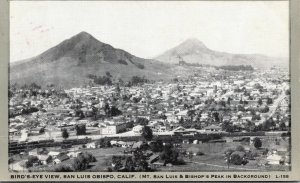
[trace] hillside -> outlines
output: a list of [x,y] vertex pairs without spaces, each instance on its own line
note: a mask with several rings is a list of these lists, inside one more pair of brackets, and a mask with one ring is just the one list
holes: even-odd
[[216,51],[212,50],[208,48],[200,41],[196,39],[188,39],[188,40],[154,58],[165,63],[177,64],[181,61],[185,61],[187,63],[191,63],[206,64],[218,66],[225,65],[250,65],[257,68],[264,67],[269,67],[273,65],[280,66],[288,66],[288,59],[268,57],[263,55],[253,54],[234,54]]
[[81,85],[89,82],[87,75],[92,74],[98,76],[103,76],[108,70],[115,80],[121,79],[125,81],[129,80],[133,76],[144,76],[149,79],[162,79],[171,78],[172,76],[171,66],[154,60],[139,58],[123,50],[115,48],[108,44],[102,43],[86,32],[82,32],[64,41],[52,48],[33,58],[17,62],[10,65],[10,79],[11,83],[28,84],[35,82],[40,85],[44,86],[48,84],[53,84],[67,88]]

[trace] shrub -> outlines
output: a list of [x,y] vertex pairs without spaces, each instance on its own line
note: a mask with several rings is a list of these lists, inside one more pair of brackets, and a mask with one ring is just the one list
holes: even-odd
[[236,154],[232,154],[231,157],[230,162],[233,164],[237,165],[241,165],[243,163],[243,159],[240,155]]
[[245,148],[244,147],[240,145],[241,146],[238,146],[236,147],[236,151],[245,152]]
[[254,139],[254,147],[257,149],[259,149],[262,145],[261,139],[257,137],[255,138]]
[[199,151],[198,153],[197,151],[197,155],[200,156],[204,155],[204,153]]
[[25,164],[26,168],[32,167],[34,163],[38,162],[38,158],[35,156],[29,156],[28,159]]
[[58,166],[53,170],[56,172],[73,172],[72,168],[70,166],[64,165],[60,165]]
[[128,64],[125,60],[119,59],[118,62],[119,64],[128,65]]
[[227,149],[224,154],[229,156],[235,151],[233,149]]

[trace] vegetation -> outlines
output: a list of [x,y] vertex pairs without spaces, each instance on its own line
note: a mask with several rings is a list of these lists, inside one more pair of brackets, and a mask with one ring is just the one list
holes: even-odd
[[95,84],[104,85],[112,85],[112,82],[111,77],[113,77],[109,74],[104,75],[106,76],[97,76],[92,74],[88,74],[87,76],[90,80],[91,78]]
[[232,154],[230,157],[230,162],[235,165],[241,165],[243,163],[243,159],[240,155],[236,154]]
[[76,135],[86,135],[86,125],[75,125]]
[[78,157],[76,157],[73,161],[72,165],[75,171],[81,171],[87,169],[88,165],[92,162],[96,162],[96,158],[90,153],[85,152],[83,153],[78,155]]
[[145,118],[139,118],[141,117],[137,118],[136,123],[140,125],[148,125],[149,121],[149,120]]
[[257,149],[261,148],[262,144],[261,139],[257,137],[255,139],[254,137],[253,143],[255,148]]
[[27,168],[32,167],[34,163],[38,163],[39,159],[35,156],[29,156],[27,162],[26,160],[25,167]]
[[141,77],[137,76],[133,76],[131,79],[131,85],[136,85],[143,84],[149,82],[149,80],[144,77],[146,76]]
[[67,129],[63,129],[62,132],[62,136],[65,140],[66,139],[69,137],[69,133],[68,133]]
[[153,133],[150,127],[145,125],[142,130],[142,137],[147,141],[151,141],[153,137]]
[[224,66],[220,66],[218,67],[216,66],[217,69],[220,69],[232,71],[252,71],[255,69],[250,65],[228,65]]

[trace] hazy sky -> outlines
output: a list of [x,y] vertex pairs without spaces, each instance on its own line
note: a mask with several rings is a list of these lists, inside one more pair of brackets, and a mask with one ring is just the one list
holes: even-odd
[[196,38],[200,40],[210,49],[234,53],[257,53],[272,56],[288,57],[289,50],[288,11],[288,1],[261,1],[243,1],[239,2],[233,1],[226,2],[220,1],[211,2],[207,1],[145,1],[141,2],[129,1],[88,1],[84,2],[78,1],[10,1],[10,50],[11,61],[21,60],[35,56],[66,39],[82,31],[86,31],[102,42],[108,43],[115,47],[123,49],[137,56],[147,58],[155,56],[179,44],[189,38]]

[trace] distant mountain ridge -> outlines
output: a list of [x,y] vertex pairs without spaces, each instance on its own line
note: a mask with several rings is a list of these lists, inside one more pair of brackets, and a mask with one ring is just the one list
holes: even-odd
[[273,65],[288,66],[288,59],[271,57],[266,56],[258,54],[234,54],[223,52],[215,51],[210,49],[206,47],[204,43],[194,38],[192,38],[187,40],[175,47],[165,52],[154,58],[155,59],[166,63],[177,64],[181,61],[188,63],[192,63],[213,65],[217,66],[226,65],[250,65],[258,68],[261,67],[269,67]]
[[105,75],[106,72],[110,72],[117,79],[128,80],[133,76],[145,76],[151,79],[158,79],[171,77],[171,73],[167,73],[170,66],[155,60],[139,58],[123,50],[115,48],[108,44],[102,43],[86,32],[82,32],[74,36],[49,49],[41,54],[35,57],[14,63],[10,65],[10,82],[15,83],[24,84],[34,82],[41,85],[52,84],[68,87],[81,85],[89,82],[87,74],[100,75],[98,76]]

